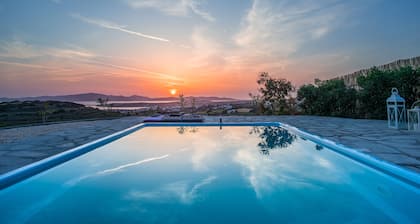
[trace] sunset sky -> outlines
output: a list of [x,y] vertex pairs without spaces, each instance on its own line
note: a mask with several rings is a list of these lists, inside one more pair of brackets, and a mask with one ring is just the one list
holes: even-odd
[[341,75],[363,68],[420,55],[420,0],[362,0],[346,1],[324,0],[275,0],[271,1],[247,0],[179,0],[116,0],[112,1],[76,0],[2,0],[0,4],[0,97],[11,97],[68,94],[92,92],[121,95],[169,96],[172,88],[187,95],[214,96],[246,98],[249,92],[255,92],[257,88],[256,81],[259,72],[267,70],[272,76],[287,78],[296,86],[312,82],[314,78],[324,79]]

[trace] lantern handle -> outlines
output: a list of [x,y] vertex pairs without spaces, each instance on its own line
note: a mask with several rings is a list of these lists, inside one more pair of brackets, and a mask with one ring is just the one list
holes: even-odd
[[[414,109],[417,107],[420,107],[420,100],[418,100],[413,103],[411,108]],[[419,106],[416,105],[419,104]]]
[[399,94],[397,93],[399,93],[397,88],[393,87],[391,90],[391,93],[397,95]]

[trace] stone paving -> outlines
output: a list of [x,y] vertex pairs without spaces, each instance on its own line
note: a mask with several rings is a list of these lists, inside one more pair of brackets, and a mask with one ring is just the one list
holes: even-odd
[[[278,121],[292,125],[309,132],[353,148],[360,151],[420,173],[420,132],[402,130],[388,129],[386,121],[351,119],[313,116],[223,116],[223,122],[263,122]],[[144,117],[127,117],[119,119],[75,122],[5,129],[0,129],[0,174],[4,173],[39,160],[75,147],[124,129],[142,122]],[[214,116],[207,116],[205,122],[218,122],[220,117]]]

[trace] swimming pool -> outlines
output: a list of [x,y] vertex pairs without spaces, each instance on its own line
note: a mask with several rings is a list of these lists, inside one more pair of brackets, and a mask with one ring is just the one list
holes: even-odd
[[420,219],[418,209],[420,204],[419,175],[415,174],[288,126],[277,123],[225,124],[221,126],[214,124],[142,124],[10,173],[0,176],[0,184],[4,189],[0,191],[0,223],[222,223],[316,223],[320,222],[339,223],[418,223]]

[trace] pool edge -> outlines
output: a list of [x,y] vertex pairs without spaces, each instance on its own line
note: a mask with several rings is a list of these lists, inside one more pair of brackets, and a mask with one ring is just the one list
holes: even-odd
[[308,139],[318,144],[325,146],[333,151],[386,174],[392,176],[417,188],[420,188],[420,175],[409,170],[407,170],[399,166],[358,151],[354,149],[300,129],[291,125],[280,122],[232,122],[220,123],[216,122],[210,123],[178,123],[174,122],[169,123],[141,123],[93,141],[76,147],[46,158],[0,175],[0,191],[24,180],[61,164],[91,151],[99,147],[119,139],[127,135],[146,127],[162,127],[185,126],[272,126],[279,126]]
[[106,136],[90,142],[81,145],[51,156],[35,162],[16,169],[0,175],[0,190],[2,190],[17,183],[40,173],[63,163],[77,157],[89,152],[99,147],[109,143],[127,135],[142,128],[146,127],[145,123],[141,123],[125,129]]
[[285,128],[290,131],[291,131],[316,143],[327,147],[335,152],[345,156],[360,163],[384,173],[398,179],[415,187],[420,189],[420,175],[410,170],[404,168],[400,166],[362,152],[358,151],[355,149],[333,141],[308,132],[300,129],[291,125],[279,122],[280,126]]

